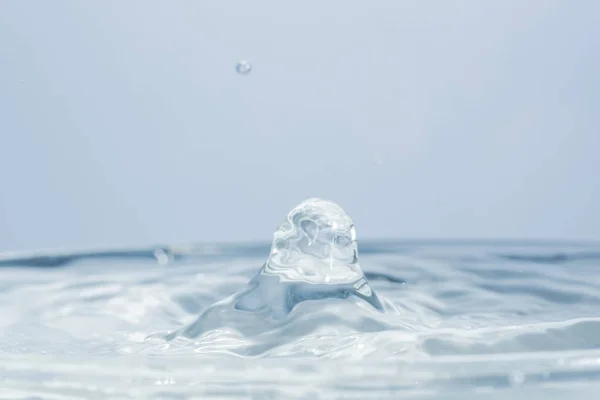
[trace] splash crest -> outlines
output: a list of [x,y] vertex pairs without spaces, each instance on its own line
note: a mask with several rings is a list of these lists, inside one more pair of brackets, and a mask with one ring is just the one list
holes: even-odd
[[[309,198],[293,208],[275,231],[269,257],[262,267],[243,290],[207,308],[196,321],[179,332],[179,336],[196,337],[208,331],[221,328],[233,329],[245,335],[256,334],[277,326],[284,322],[286,318],[300,303],[327,299],[351,299],[378,312],[383,312],[382,303],[367,281],[359,264],[355,229],[353,221],[341,207],[333,202],[317,198]],[[258,318],[262,323],[256,324]]]

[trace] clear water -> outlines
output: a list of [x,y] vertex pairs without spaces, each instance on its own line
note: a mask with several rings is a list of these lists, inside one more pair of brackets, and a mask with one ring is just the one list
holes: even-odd
[[[323,290],[301,297],[304,286],[276,299],[260,297],[259,303],[235,302],[264,271],[273,249],[269,244],[167,246],[83,253],[7,254],[0,262],[0,399],[160,399],[216,398],[297,399],[374,398],[501,399],[596,398],[600,385],[600,245],[586,243],[466,242],[358,242],[360,268],[382,307],[354,293],[342,297]],[[272,305],[287,297],[295,299],[283,312]],[[245,304],[249,309],[235,308],[235,304]],[[264,293],[279,293],[272,286]],[[342,251],[336,260],[347,256]]]

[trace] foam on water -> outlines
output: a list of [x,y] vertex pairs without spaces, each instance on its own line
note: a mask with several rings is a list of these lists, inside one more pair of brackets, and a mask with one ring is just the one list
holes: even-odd
[[593,243],[374,242],[357,244],[353,221],[337,204],[319,199],[309,199],[294,207],[276,230],[270,246],[229,245],[165,246],[150,249],[97,251],[88,253],[5,255],[0,260],[0,399],[29,398],[318,398],[396,398],[404,396],[469,399],[474,398],[595,398],[600,387],[600,344],[597,333],[600,328],[600,245]]

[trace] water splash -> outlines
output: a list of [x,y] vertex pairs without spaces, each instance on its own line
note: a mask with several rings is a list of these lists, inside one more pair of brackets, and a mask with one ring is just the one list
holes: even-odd
[[204,311],[196,321],[171,337],[197,337],[211,330],[232,329],[247,337],[268,331],[284,324],[292,311],[302,303],[327,299],[344,300],[346,305],[357,305],[368,313],[385,311],[382,303],[365,278],[358,261],[356,235],[353,221],[340,206],[330,201],[311,197],[293,208],[275,232],[270,254],[264,265],[243,290],[222,301],[216,303]]

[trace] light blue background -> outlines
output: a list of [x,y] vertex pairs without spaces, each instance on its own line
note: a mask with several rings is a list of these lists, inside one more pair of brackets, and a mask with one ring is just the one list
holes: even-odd
[[[36,1],[2,0],[0,10],[0,251],[45,248],[78,248],[195,241],[270,240],[272,231],[292,206],[310,195],[336,200],[354,217],[359,238],[507,238],[600,239],[600,1],[535,0],[469,1],[154,1]],[[234,64],[245,57],[255,68],[246,78],[235,73]]]

